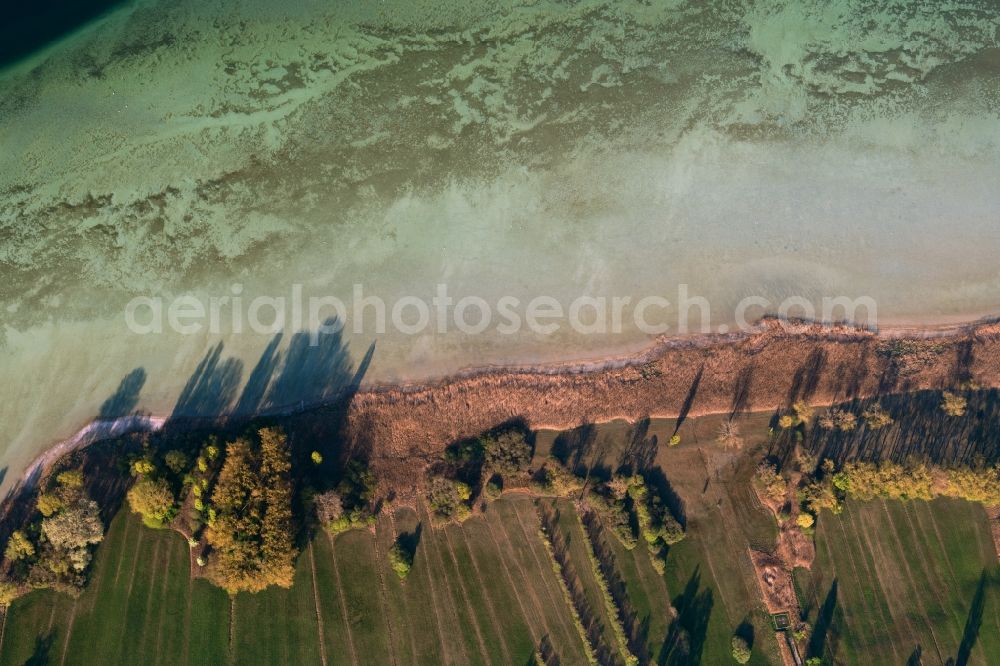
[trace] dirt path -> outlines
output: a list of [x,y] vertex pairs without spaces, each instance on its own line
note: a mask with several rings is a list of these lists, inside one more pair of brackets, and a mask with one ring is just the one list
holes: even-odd
[[359,665],[357,653],[351,628],[350,618],[347,607],[335,549],[335,541],[328,533],[327,535],[329,542],[332,562],[336,580],[338,596],[345,628],[351,662],[355,666]]
[[324,640],[324,627],[320,604],[319,592],[316,577],[316,569],[312,543],[310,542],[307,550],[309,558],[311,570],[311,578],[317,624],[317,629],[322,666],[328,666],[328,662]]

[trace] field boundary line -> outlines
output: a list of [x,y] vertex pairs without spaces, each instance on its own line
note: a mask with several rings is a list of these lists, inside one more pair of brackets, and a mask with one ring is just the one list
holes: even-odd
[[[473,567],[473,572],[476,578],[477,583],[482,591],[487,607],[491,622],[499,629],[501,625],[496,615],[493,601],[486,584],[482,577],[481,572],[463,527],[459,525],[459,531]],[[506,663],[513,663],[508,648],[507,643],[501,634],[500,639],[501,649]],[[537,645],[533,635],[533,643]],[[528,618],[524,618],[526,622]]]
[[329,541],[334,572],[337,583],[337,590],[349,648],[351,659],[351,663],[355,666],[359,664],[352,631],[351,631],[349,614],[348,614],[343,586],[335,551],[335,543],[333,537],[327,533],[327,537]]
[[[454,592],[449,581],[449,576],[445,575],[445,568],[443,559],[438,548],[438,540],[434,534],[435,530],[430,519],[430,514],[423,502],[419,501],[419,506],[421,511],[426,518],[427,529],[421,532],[421,541],[428,539],[427,548],[432,552],[437,560],[438,569],[443,576],[443,581],[445,589],[443,607],[444,612],[452,617],[456,631],[460,625],[458,611],[454,596]],[[468,662],[468,656],[465,641],[461,640],[460,645],[462,655]],[[474,625],[474,629],[478,632],[478,628]],[[427,562],[430,564],[430,557]]]
[[470,621],[473,625],[480,648],[486,663],[493,664],[489,651],[486,647],[477,615],[470,606],[470,600],[468,592],[463,581],[462,570],[459,566],[454,552],[454,548],[447,530],[447,525],[441,531],[444,535],[447,546],[448,553],[456,572],[459,586],[463,599],[466,610],[469,614]]
[[388,597],[383,568],[385,561],[380,551],[377,532],[377,523],[372,528],[373,549],[375,557],[374,567],[379,581],[380,600],[382,608],[382,615],[385,622],[389,644],[389,654],[391,663],[395,666],[399,664],[396,654],[396,637],[389,616],[389,605],[387,599]]
[[327,666],[328,663],[324,641],[324,628],[322,614],[320,608],[320,602],[316,574],[315,562],[312,542],[310,541],[308,548],[308,552],[310,561],[312,589],[313,589],[314,606],[317,620],[317,631],[319,642],[321,661],[323,666]]

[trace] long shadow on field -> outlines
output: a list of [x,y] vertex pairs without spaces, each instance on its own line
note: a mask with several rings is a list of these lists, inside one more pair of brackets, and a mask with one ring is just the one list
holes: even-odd
[[647,437],[652,420],[647,416],[639,420],[633,427],[625,447],[620,457],[619,464],[619,471],[630,474],[636,472],[644,472],[653,465],[658,451],[658,438],[654,433],[651,437]]
[[987,574],[984,568],[974,595],[958,652],[955,662],[955,666],[964,666],[968,663],[973,649],[977,641],[982,622],[985,603],[986,586],[988,581]]
[[922,662],[922,647],[918,644],[913,651],[907,660],[906,666],[921,666]]
[[714,602],[712,590],[708,588],[700,590],[700,570],[696,567],[688,581],[682,594],[673,600],[678,614],[668,629],[658,661],[659,666],[678,666],[700,663],[708,628],[709,620]]
[[832,624],[837,603],[838,581],[835,577],[832,583],[823,603],[818,612],[815,627],[808,644],[806,654],[807,658],[822,658],[826,648],[827,636]]
[[704,364],[700,366],[694,378],[683,403],[679,411],[674,430],[672,435],[676,435],[689,414],[695,400],[704,371]]
[[50,654],[54,639],[54,634],[51,632],[36,637],[36,643],[32,655],[24,662],[24,666],[47,666],[50,662]]

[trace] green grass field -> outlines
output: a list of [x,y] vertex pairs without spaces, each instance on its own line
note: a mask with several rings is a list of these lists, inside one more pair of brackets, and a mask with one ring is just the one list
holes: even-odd
[[[544,544],[537,502],[527,494],[509,493],[464,523],[432,528],[425,508],[400,507],[380,514],[374,530],[353,530],[332,538],[320,533],[299,555],[294,587],[231,598],[202,579],[191,578],[188,545],[176,532],[144,528],[138,518],[121,511],[114,519],[96,555],[89,584],[79,599],[40,590],[20,599],[7,612],[0,637],[0,664],[293,664],[347,665],[527,664],[542,644],[565,665],[586,664],[585,648]],[[989,664],[1000,651],[1000,570],[985,513],[981,506],[949,499],[930,502],[850,502],[839,517],[824,511],[816,527],[817,558],[811,570],[795,570],[795,584],[809,623],[816,628],[810,649],[831,664],[907,664],[918,648],[923,664]],[[771,549],[777,528],[748,485],[754,467],[744,458],[708,445],[715,426],[689,420],[681,446],[660,447],[656,460],[684,507],[688,537],[668,550],[665,574],[658,575],[643,543],[629,551],[607,529],[597,535],[610,548],[616,575],[633,610],[627,629],[636,628],[632,649],[642,664],[731,664],[730,641],[735,631],[753,634],[752,665],[781,664],[779,644],[761,600],[747,548]],[[608,614],[587,553],[585,534],[571,501],[540,500],[560,510],[558,525],[589,606],[604,624],[604,644],[617,647]],[[418,545],[412,570],[402,582],[390,568],[387,553],[399,534],[417,534]],[[676,647],[677,626],[683,627],[692,657],[681,656]],[[625,442],[629,431],[616,422],[602,436]],[[673,431],[669,422],[653,422],[648,430],[663,440]],[[765,419],[746,427],[747,437],[766,437]]]
[[932,501],[848,503],[839,517],[824,511],[817,528],[817,557],[811,577],[798,576],[810,623],[817,628],[810,651],[841,663],[902,664],[918,653],[924,665],[946,663],[950,657],[958,663],[995,664],[1000,654],[1000,581],[996,553],[982,506],[961,501],[941,499]]
[[[78,600],[47,591],[35,592],[17,601],[7,614],[0,651],[0,664],[46,663],[61,664],[285,664],[438,664],[442,662],[494,665],[526,663],[545,640],[565,664],[582,663],[585,653],[537,532],[538,518],[530,497],[513,498],[494,503],[485,515],[441,529],[427,529],[428,519],[405,507],[379,519],[375,532],[354,530],[332,538],[320,534],[300,556],[292,589],[271,588],[256,595],[241,594],[232,599],[203,580],[190,578],[188,546],[177,533],[146,529],[137,518],[122,512],[113,521],[95,563],[92,581]],[[389,568],[385,555],[397,533],[415,531],[422,522],[414,568],[403,582]]]

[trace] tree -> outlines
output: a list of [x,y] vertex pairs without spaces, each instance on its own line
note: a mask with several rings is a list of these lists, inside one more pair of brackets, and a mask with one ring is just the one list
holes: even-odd
[[313,450],[311,454],[311,459],[314,464],[318,465],[322,464],[323,460],[322,454],[318,451]]
[[726,448],[738,449],[742,448],[743,442],[738,425],[732,419],[728,419],[720,424],[719,433],[716,439]]
[[17,530],[12,533],[8,541],[5,551],[5,557],[12,561],[16,561],[33,557],[36,551],[34,546],[23,531]]
[[502,476],[512,476],[524,471],[529,467],[532,456],[532,449],[521,430],[508,430],[494,436],[484,438],[483,443],[486,468],[490,471],[498,473]]
[[431,507],[440,517],[447,518],[457,517],[461,519],[469,514],[469,508],[465,503],[471,496],[471,488],[466,484],[458,481],[454,481],[440,476],[436,476],[431,479],[429,494],[429,502]]
[[161,479],[155,480],[149,477],[143,477],[132,486],[126,495],[133,512],[140,514],[145,524],[153,528],[161,527],[167,522],[172,519],[175,511],[175,497],[166,481]]
[[317,495],[313,499],[317,517],[319,521],[323,526],[327,526],[340,518],[344,512],[343,505],[340,496],[336,491],[331,490]]
[[952,417],[960,417],[965,415],[967,407],[967,401],[965,397],[946,391],[943,392],[941,407],[945,414]]
[[751,648],[745,639],[740,636],[733,636],[731,642],[731,650],[733,659],[740,664],[745,664],[749,662],[751,655]]
[[139,476],[151,474],[155,470],[155,466],[149,459],[141,458],[134,461],[131,466],[132,472],[135,475]]
[[812,514],[805,512],[800,512],[797,518],[797,524],[801,529],[806,530],[812,528],[815,522],[815,518]]
[[69,550],[83,548],[89,545],[99,543],[103,538],[103,526],[100,519],[98,505],[91,499],[80,499],[76,504],[52,516],[42,519],[42,530],[49,542],[58,549]]
[[293,562],[298,552],[294,549],[291,503],[290,454],[286,437],[280,429],[266,428],[258,431],[259,446],[254,447],[251,441],[241,438],[227,445],[227,454],[212,497],[207,538],[213,549],[207,574],[211,580],[231,593],[242,591],[259,591],[273,584],[290,587],[294,572]]
[[188,456],[180,450],[171,450],[166,453],[164,457],[165,464],[174,474],[182,474],[188,467],[189,463]]

